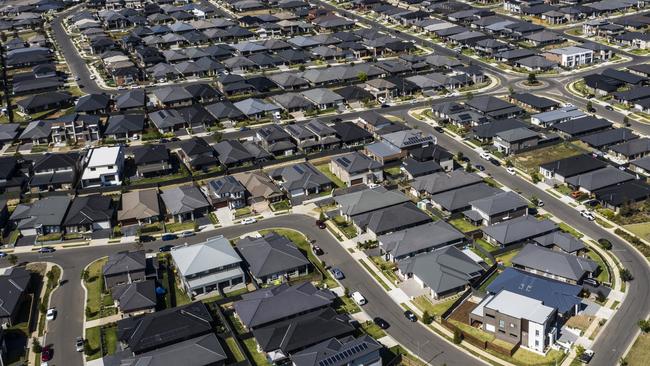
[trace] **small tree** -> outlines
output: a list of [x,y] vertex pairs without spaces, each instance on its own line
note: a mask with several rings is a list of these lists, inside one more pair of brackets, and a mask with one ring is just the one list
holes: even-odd
[[627,116],[626,115],[623,119],[623,123],[624,125],[629,127],[631,125],[629,121],[629,117]]
[[41,302],[39,305],[39,311],[44,314],[45,313],[47,312],[47,304],[45,302]]
[[326,221],[326,217],[323,211],[321,210],[320,214],[319,215],[319,220],[322,222]]
[[629,270],[630,269],[624,268],[622,269],[620,269],[619,274],[620,272],[621,280],[623,280],[624,282],[628,282],[632,280],[633,280],[633,276]]
[[596,300],[601,303],[604,303],[606,300],[607,299],[603,292],[599,290],[596,295]]
[[15,266],[16,265],[18,261],[18,257],[16,255],[12,254],[11,254],[7,257],[7,261],[13,266]]
[[304,72],[306,69],[305,65],[303,64],[302,64],[298,67],[299,71]]
[[612,248],[612,243],[608,240],[604,238],[600,238],[602,239],[598,239],[598,243],[601,247],[602,248],[606,250],[611,250]]
[[530,200],[533,205],[537,206],[539,204],[539,200],[536,196],[532,196]]
[[533,183],[536,184],[540,182],[542,180],[537,172],[535,172],[531,174],[531,178]]
[[585,350],[584,346],[580,345],[577,345],[575,350],[576,354],[576,358],[579,358],[584,354]]
[[468,101],[472,99],[473,97],[473,93],[471,92],[467,92],[466,95],[466,97]]
[[425,324],[431,324],[433,320],[432,316],[430,315],[428,311],[425,310],[423,313],[422,318],[422,322]]
[[649,333],[650,331],[650,321],[643,319],[641,320],[639,320],[638,325],[640,329],[643,333]]
[[41,353],[42,349],[42,347],[38,339],[39,338],[34,337],[32,340],[32,351],[35,353]]
[[87,282],[89,278],[90,275],[88,270],[84,269],[81,273],[81,279],[85,282]]
[[458,161],[462,161],[464,157],[464,155],[462,151],[458,151],[456,155],[456,157]]
[[93,316],[91,315],[93,315],[91,310],[89,306],[86,306],[85,310],[85,314],[86,318],[89,318]]
[[514,166],[511,160],[507,159],[505,163],[506,167],[512,167]]
[[85,342],[84,345],[84,353],[86,356],[90,356],[91,355],[94,353],[94,350],[93,350],[88,342]]
[[590,101],[589,101],[586,103],[586,107],[587,111],[591,111],[593,108],[593,103]]
[[469,173],[473,172],[474,170],[474,169],[471,164],[471,162],[467,162],[465,167],[465,171]]
[[527,78],[528,84],[533,85],[538,83],[535,73],[529,73],[528,76],[528,80]]
[[462,341],[462,334],[461,332],[457,327],[454,331],[453,343],[456,344],[460,344]]
[[368,79],[368,77],[367,73],[363,72],[359,72],[357,76],[359,82],[366,82]]

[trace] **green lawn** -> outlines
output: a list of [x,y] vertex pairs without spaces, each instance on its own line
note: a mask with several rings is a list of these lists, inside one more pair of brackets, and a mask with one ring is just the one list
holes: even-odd
[[390,291],[391,289],[385,282],[383,279],[378,276],[374,269],[369,266],[364,260],[360,259],[359,260],[360,264],[369,272],[386,291]]
[[392,176],[396,176],[401,174],[401,171],[400,166],[393,166],[395,167],[386,168],[385,167],[384,172]]
[[430,315],[438,317],[450,308],[456,300],[456,298],[446,299],[435,303],[435,304],[430,301],[426,296],[423,295],[416,298],[412,301],[417,308],[422,311],[428,311]]
[[485,240],[481,238],[480,239],[476,239],[474,240],[474,244],[479,246],[486,250],[486,251],[490,252],[494,251],[499,248],[492,245]]
[[108,355],[114,354],[117,349],[118,338],[117,331],[117,325],[113,324],[113,325],[103,328],[104,340],[105,340],[106,348],[105,353]]
[[[58,285],[59,280],[61,275],[61,270],[59,266],[53,266],[51,270],[51,280],[47,280],[45,292],[41,300],[44,304],[45,303],[48,308],[49,306],[49,298],[51,293]],[[45,313],[40,313],[39,321],[38,326],[38,334],[41,335],[43,334],[45,323]]]
[[83,282],[87,290],[87,296],[86,307],[90,309],[90,315],[86,320],[93,320],[101,317],[101,310],[103,306],[103,296],[110,297],[110,294],[103,292],[104,283],[103,280],[102,269],[107,260],[106,256],[90,264],[87,269],[88,273],[88,280]]
[[450,322],[455,325],[459,328],[464,332],[480,340],[490,342],[496,338],[492,335],[486,332],[471,326],[465,323],[463,323],[453,319],[449,319]]
[[329,168],[329,163],[318,165],[315,167],[322,173],[326,176],[339,188],[347,187],[346,186],[346,184],[340,179],[331,172]]
[[587,253],[590,258],[596,262],[599,266],[601,270],[599,274],[596,279],[600,282],[611,283],[610,275],[608,271],[608,268],[605,263],[603,259],[597,252],[590,250]]
[[281,229],[279,228],[275,229],[260,230],[260,235],[265,235],[273,231],[281,235],[286,237],[290,240],[307,256],[311,263],[315,265],[320,270],[324,277],[323,283],[329,288],[335,288],[339,286],[337,282],[332,278],[330,273],[324,267],[320,259],[314,255],[309,242],[303,234],[297,231],[289,229]]
[[241,217],[250,215],[252,213],[252,209],[250,207],[246,206],[235,210],[234,215],[235,218],[239,218]]
[[352,239],[358,235],[357,231],[353,224],[351,222],[347,222],[344,217],[339,215],[333,218],[333,221],[336,225],[344,234],[348,239]]
[[374,256],[370,258],[375,265],[380,269],[383,274],[394,283],[401,282],[395,271],[396,267],[395,263],[389,262],[385,260],[383,256]]
[[180,164],[178,172],[174,173],[175,174],[170,174],[159,176],[150,177],[138,179],[130,182],[130,185],[137,185],[155,183],[160,183],[165,182],[170,180],[182,178],[190,176],[190,173],[186,167],[182,164]]
[[373,338],[378,339],[382,338],[382,337],[386,336],[386,334],[383,329],[382,329],[377,325],[371,321],[369,320],[361,324],[362,330]]
[[563,222],[560,222],[558,225],[561,230],[566,232],[578,239],[581,239],[584,235],[576,230],[572,227],[568,225]]
[[186,231],[194,231],[195,227],[195,221],[186,221],[181,223],[173,222],[175,223],[166,224],[166,231],[169,233],[179,232]]
[[511,266],[511,262],[514,257],[519,253],[520,249],[516,249],[511,251],[507,252],[495,257],[496,260],[501,262],[504,266]]
[[340,296],[335,299],[333,305],[337,312],[341,313],[345,313],[352,314],[360,312],[360,308],[350,297],[344,296]]
[[585,152],[575,145],[567,142],[563,143],[519,154],[515,157],[513,162],[515,166],[529,173],[537,172],[541,164],[577,155]]
[[650,223],[639,223],[635,224],[625,225],[624,228],[641,238],[646,240],[650,240]]
[[225,339],[226,344],[230,351],[233,356],[235,362],[241,362],[245,360],[245,357],[241,352],[238,347],[235,339],[231,336]]
[[91,351],[90,353],[86,354],[86,360],[88,361],[96,359],[102,357],[100,338],[101,327],[99,326],[86,329],[86,334],[85,332],[86,339]]
[[269,362],[263,354],[257,351],[257,344],[254,338],[248,338],[243,341],[244,346],[245,346],[252,358],[251,362],[252,361],[255,366],[266,366],[271,364]]
[[463,218],[456,218],[458,219],[449,220],[448,223],[450,224],[460,231],[464,233],[473,231],[478,229],[479,227],[474,225],[465,219]]
[[291,205],[289,201],[287,200],[282,200],[282,201],[271,203],[270,207],[272,211],[282,211],[289,210],[291,207]]

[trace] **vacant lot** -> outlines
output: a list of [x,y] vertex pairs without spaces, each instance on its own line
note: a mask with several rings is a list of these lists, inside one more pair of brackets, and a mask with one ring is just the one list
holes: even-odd
[[647,365],[647,361],[650,357],[650,334],[645,333],[641,333],[630,350],[626,358],[628,365],[632,366],[636,366]]
[[639,237],[646,240],[650,240],[650,222],[645,222],[647,223],[642,223],[632,224],[624,226],[625,228]]
[[573,144],[567,142],[519,154],[514,159],[514,165],[530,174],[538,171],[539,165],[560,159],[578,155],[585,152],[584,150]]

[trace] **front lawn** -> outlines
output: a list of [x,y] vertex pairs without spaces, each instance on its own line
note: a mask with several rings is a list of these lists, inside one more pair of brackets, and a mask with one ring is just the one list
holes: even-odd
[[257,350],[257,343],[253,337],[243,340],[243,343],[248,352],[251,356],[253,362],[255,366],[267,366],[271,364],[269,362],[264,355]]
[[86,361],[90,361],[102,357],[100,338],[101,327],[99,326],[86,329],[85,335],[87,344],[87,348],[90,352],[86,352]]
[[283,201],[275,202],[270,204],[270,207],[272,211],[285,211],[290,209],[291,207],[291,205],[289,201],[287,200],[281,200]]
[[370,336],[375,339],[379,339],[385,336],[386,336],[386,334],[383,329],[381,329],[378,325],[373,322],[369,320],[361,324],[362,330]]
[[650,357],[650,333],[641,333],[635,341],[626,358],[627,361],[630,366],[637,365],[644,365]]
[[196,222],[194,221],[185,221],[187,222],[178,223],[174,223],[166,224],[166,232],[170,233],[186,231],[195,231],[196,227]]
[[338,188],[342,188],[346,187],[346,184],[340,179],[331,172],[329,168],[329,163],[318,165],[315,167],[334,183]]
[[434,304],[428,297],[423,295],[415,298],[413,302],[420,311],[428,311],[431,316],[438,317],[440,316],[450,308],[457,299],[455,297],[450,299],[442,300]]
[[351,239],[357,236],[358,234],[354,224],[351,223],[346,221],[344,217],[339,215],[333,218],[333,221],[336,225],[343,233],[348,239]]
[[104,281],[102,273],[103,267],[107,261],[106,256],[90,264],[87,269],[88,273],[87,277],[83,282],[87,291],[86,312],[87,320],[92,320],[100,318],[102,315],[102,310],[104,306],[104,297],[108,297],[112,296],[108,292],[104,292]]
[[460,231],[464,233],[473,231],[479,229],[479,227],[474,225],[465,219],[463,218],[456,218],[458,219],[449,220],[448,223],[450,224]]
[[395,271],[396,269],[396,264],[391,262],[386,261],[383,256],[372,256],[370,258],[375,265],[377,266],[384,276],[391,280],[393,284],[400,282],[400,280]]
[[561,230],[573,236],[578,239],[581,239],[584,235],[576,230],[572,227],[568,225],[563,222],[560,222],[558,225]]
[[596,262],[599,266],[601,270],[599,274],[596,278],[599,282],[604,283],[611,283],[610,272],[609,274],[608,268],[605,263],[602,257],[596,252],[590,249],[587,253],[589,257]]
[[247,206],[240,208],[235,210],[234,215],[235,218],[239,218],[250,215],[252,212],[251,208]]
[[340,296],[335,299],[333,305],[338,313],[343,313],[352,314],[360,312],[360,308],[350,297],[346,296]]

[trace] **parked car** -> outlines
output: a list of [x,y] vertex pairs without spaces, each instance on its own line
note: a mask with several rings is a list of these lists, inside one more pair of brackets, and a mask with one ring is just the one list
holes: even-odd
[[324,221],[322,220],[318,220],[317,219],[316,224],[320,229],[325,229],[326,227],[326,225]]
[[7,253],[5,252],[1,252],[0,250],[0,258],[3,258],[7,256]]
[[246,225],[247,224],[252,224],[257,222],[258,221],[254,218],[246,218],[242,220],[241,223],[242,224]]
[[245,126],[243,127],[242,127],[238,130],[241,132],[249,131],[250,129],[250,128]]
[[163,241],[167,241],[174,240],[178,238],[177,235],[173,234],[165,234],[161,236],[161,238]]
[[165,138],[161,138],[163,139],[160,139],[160,143],[165,143],[169,142],[169,140]]
[[593,357],[594,353],[594,351],[590,349],[586,349],[580,357],[579,360],[582,363],[587,364],[590,362]]
[[491,154],[489,154],[489,153],[485,151],[481,151],[480,153],[480,157],[487,160],[491,160]]
[[436,132],[440,133],[444,133],[444,129],[443,128],[439,126],[435,126],[434,129]]
[[53,320],[56,318],[57,312],[55,308],[48,308],[46,314],[46,319],[49,321]]
[[350,296],[350,297],[357,305],[362,306],[366,304],[367,304],[367,300],[365,298],[359,291],[354,291]]
[[156,240],[156,238],[152,236],[148,235],[140,235],[138,239],[139,242],[142,243],[151,242]]
[[55,252],[55,249],[53,247],[45,246],[46,247],[41,247],[38,251],[38,253],[51,253]]
[[516,171],[513,167],[509,167],[506,169],[508,173],[512,175],[516,175]]
[[323,255],[324,253],[324,252],[319,246],[315,245],[313,245],[312,248],[313,253],[318,256]]
[[476,167],[475,168],[479,171],[485,171],[485,167],[482,165],[478,164],[474,166]]
[[608,105],[604,107],[606,108],[605,109],[609,111],[613,111],[614,110],[612,106]]
[[77,352],[83,352],[84,350],[85,341],[84,340],[82,337],[77,337],[75,343],[75,348]]
[[42,347],[41,354],[41,361],[44,362],[50,361],[52,358],[52,356],[53,352],[51,347],[46,345],[47,346]]
[[537,207],[542,207],[544,206],[544,202],[542,200],[538,200],[537,203]]
[[496,166],[501,166],[501,164],[497,159],[491,158],[489,159],[490,163],[491,163]]
[[196,234],[192,231],[183,231],[179,236],[179,237],[184,238],[193,236]]
[[594,221],[595,220],[595,216],[590,212],[586,210],[583,210],[580,212],[582,216],[590,221]]
[[404,315],[408,320],[412,322],[416,322],[417,321],[417,317],[412,311],[408,310],[407,309],[404,313]]
[[585,284],[589,285],[593,287],[598,287],[600,286],[600,282],[593,278],[587,278],[583,280],[583,284]]
[[595,113],[596,111],[596,110],[593,106],[588,108],[587,107],[587,111],[591,113]]
[[335,279],[340,280],[344,279],[345,277],[344,273],[339,269],[337,268],[332,268],[330,271],[334,277]]
[[180,141],[181,140],[177,137],[173,137],[169,139],[171,140],[169,141],[176,142]]
[[379,317],[375,317],[373,320],[374,323],[382,329],[388,329],[390,326],[388,322],[383,319]]
[[171,251],[171,249],[175,246],[171,245],[164,245],[159,248],[159,252],[164,253],[162,252],[167,252]]

